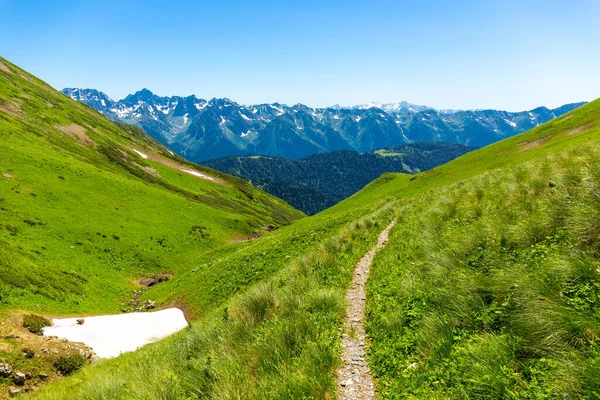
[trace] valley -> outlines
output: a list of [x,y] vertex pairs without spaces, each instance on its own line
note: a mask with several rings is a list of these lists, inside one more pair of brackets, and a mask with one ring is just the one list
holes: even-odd
[[[402,158],[404,172],[385,173],[349,197],[309,217],[282,200],[228,174],[186,160],[137,128],[112,121],[90,107],[70,99],[5,59],[0,59],[0,318],[2,322],[0,361],[23,373],[24,386],[16,385],[16,371],[0,378],[1,397],[18,387],[24,398],[53,399],[244,398],[334,398],[342,392],[335,374],[344,365],[343,348],[356,333],[344,322],[349,304],[358,297],[366,308],[354,316],[364,341],[361,356],[373,379],[373,392],[379,398],[547,398],[600,396],[600,285],[598,281],[598,210],[595,197],[600,180],[595,161],[600,154],[600,100],[593,101],[531,129],[479,149],[422,143],[373,151],[371,160]],[[89,350],[74,343],[51,338],[44,346],[39,335],[22,325],[28,315],[83,318],[134,311],[144,304],[152,305],[143,311],[180,308],[190,323],[172,336],[116,357],[73,365],[76,356]],[[360,259],[372,262],[369,278],[354,282],[365,291],[350,291]],[[408,162],[410,152],[426,150],[423,167]],[[376,255],[371,250],[385,241],[382,231],[390,237]],[[450,150],[456,153],[446,162],[436,161]]]
[[228,174],[236,176],[269,193],[280,198],[309,215],[313,215],[331,206],[352,195],[386,172],[418,173],[450,161],[474,149],[467,146],[446,143],[425,142],[403,145],[397,148],[379,149],[364,153],[347,150],[315,154],[296,160],[292,160],[281,157],[257,156],[247,156],[227,157],[205,161],[202,164]]

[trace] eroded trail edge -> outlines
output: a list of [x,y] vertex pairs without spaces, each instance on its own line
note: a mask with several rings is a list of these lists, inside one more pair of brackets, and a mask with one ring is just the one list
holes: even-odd
[[346,400],[363,399],[374,399],[375,393],[373,381],[369,367],[365,359],[365,345],[366,335],[363,324],[365,313],[366,296],[365,288],[372,262],[377,251],[387,244],[389,232],[397,222],[395,218],[380,234],[376,245],[360,259],[356,266],[351,284],[346,296],[347,306],[345,317],[342,344],[343,348],[341,357],[343,365],[338,371],[337,375],[338,389],[338,398]]

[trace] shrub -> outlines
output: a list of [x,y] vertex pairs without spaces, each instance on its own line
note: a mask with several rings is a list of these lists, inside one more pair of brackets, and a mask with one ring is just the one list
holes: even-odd
[[31,332],[40,335],[44,332],[42,331],[44,327],[51,326],[51,322],[47,319],[41,316],[32,314],[28,314],[23,317],[23,321],[22,325]]
[[77,371],[83,367],[85,363],[85,358],[78,354],[67,356],[59,356],[53,363],[55,368],[64,376],[70,375]]
[[30,359],[34,357],[35,356],[35,352],[32,350],[28,348],[24,348],[26,349],[23,349],[23,356],[28,359]]

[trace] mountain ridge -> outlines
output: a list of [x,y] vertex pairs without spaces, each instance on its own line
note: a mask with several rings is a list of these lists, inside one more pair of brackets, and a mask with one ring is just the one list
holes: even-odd
[[158,96],[145,88],[116,102],[97,89],[62,89],[63,94],[95,108],[110,119],[137,126],[182,156],[197,162],[219,157],[241,155],[271,155],[295,159],[317,153],[338,150],[354,150],[362,152],[420,141],[446,142],[481,147],[535,127],[585,103],[572,103],[553,109],[542,107],[520,112],[489,110],[438,110],[405,102],[385,104],[373,103],[350,107],[311,108],[301,104],[289,106],[278,103],[244,106],[226,98],[201,99],[196,96]]

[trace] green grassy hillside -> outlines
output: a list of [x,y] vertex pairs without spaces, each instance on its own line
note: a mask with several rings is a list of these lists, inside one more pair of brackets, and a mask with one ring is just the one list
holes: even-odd
[[[92,109],[72,100],[5,60],[0,59],[0,237],[0,310],[29,309],[44,313],[118,312],[129,299],[134,279],[166,271],[178,271],[184,262],[227,244],[232,240],[246,237],[270,224],[282,226],[303,215],[282,201],[252,187],[241,180],[178,158],[138,129],[113,123]],[[206,180],[194,173],[211,177]]]
[[[461,157],[448,164],[418,175],[386,174],[349,199],[315,216],[301,219],[252,241],[230,244],[199,254],[160,253],[178,267],[172,279],[144,292],[142,299],[153,299],[162,304],[184,304],[197,319],[189,328],[168,339],[111,360],[100,361],[59,382],[43,387],[31,397],[43,399],[335,398],[334,372],[338,365],[345,295],[356,261],[374,244],[378,233],[394,217],[400,218],[387,246],[376,258],[368,289],[369,360],[381,398],[555,398],[569,394],[574,398],[597,398],[600,385],[598,340],[600,329],[597,248],[599,243],[597,197],[600,179],[595,162],[600,154],[600,101],[596,101],[531,131]],[[7,243],[27,249],[30,242],[6,230]],[[111,262],[94,265],[94,274],[109,273]],[[47,239],[59,249],[69,235]],[[126,224],[118,240],[107,237],[120,245],[130,229]],[[174,232],[181,230],[189,221],[172,221]]]

